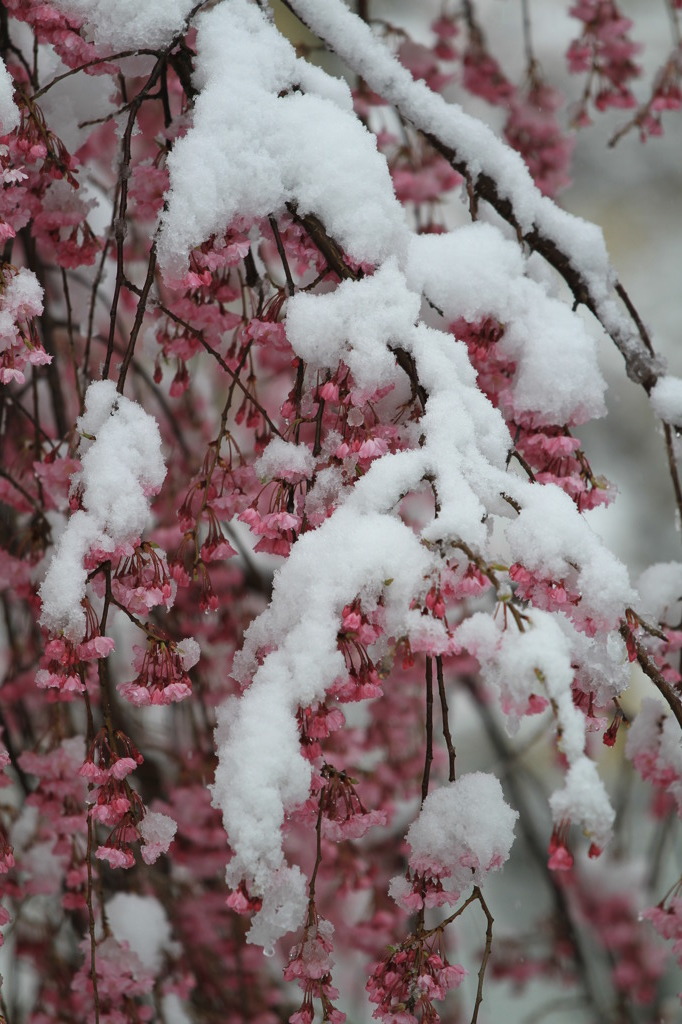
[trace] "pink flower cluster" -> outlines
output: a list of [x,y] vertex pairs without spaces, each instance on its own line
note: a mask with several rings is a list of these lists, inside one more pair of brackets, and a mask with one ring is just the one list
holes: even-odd
[[41,666],[36,673],[35,680],[37,686],[48,691],[56,701],[72,701],[75,696],[84,693],[88,678],[92,678],[89,671],[93,662],[108,657],[115,647],[114,639],[99,634],[99,621],[89,600],[85,598],[82,603],[86,619],[86,631],[83,640],[78,644],[64,637],[54,637],[46,642],[40,661]]
[[673,954],[678,963],[682,966],[682,896],[678,895],[680,887],[679,883],[669,895],[658,904],[643,911],[641,916],[650,922],[658,934],[663,938],[672,942],[672,948]]
[[153,864],[162,853],[166,853],[175,835],[177,824],[167,815],[146,809],[140,797],[128,781],[129,776],[143,763],[144,759],[130,738],[120,729],[111,734],[104,726],[93,739],[78,774],[88,781],[90,791],[96,797],[90,808],[90,820],[112,829],[106,842],[98,847],[95,854],[98,859],[105,861],[113,868],[131,868],[135,862],[131,844],[142,841],[141,854],[145,864]]
[[384,825],[387,821],[387,813],[383,810],[368,811],[363,804],[355,788],[356,782],[343,771],[338,771],[326,763],[321,770],[321,776],[324,781],[319,798],[319,806],[322,817],[321,824],[322,834],[325,838],[337,842],[347,839],[358,839],[365,835],[374,825]]
[[329,921],[319,917],[312,905],[301,941],[292,948],[288,962],[283,973],[285,980],[291,981],[295,980],[303,990],[304,996],[302,1004],[289,1018],[290,1024],[312,1024],[315,1012],[314,1000],[320,1000],[323,1021],[333,1024],[343,1024],[347,1016],[333,1006],[333,1002],[338,996],[338,992],[332,983],[333,926]]
[[111,591],[113,596],[122,606],[135,615],[145,615],[153,608],[163,604],[167,609],[172,605],[175,594],[165,554],[158,546],[150,542],[145,541],[136,545],[130,555],[122,555],[111,580]]
[[575,143],[574,138],[563,131],[556,116],[563,102],[563,97],[556,89],[534,76],[526,89],[517,91],[508,104],[509,113],[504,130],[505,137],[511,146],[522,155],[536,184],[543,194],[553,197],[570,183],[569,168]]
[[467,345],[470,359],[477,373],[480,388],[502,412],[508,424],[517,449],[525,459],[535,479],[541,483],[554,483],[568,493],[581,512],[608,503],[613,499],[613,492],[605,478],[595,476],[577,438],[571,434],[570,424],[537,424],[529,413],[517,412],[512,389],[517,367],[504,351],[504,325],[489,317],[474,324],[462,319],[449,325],[453,334]]
[[25,268],[17,269],[4,263],[0,272],[0,383],[7,384],[14,381],[20,384],[25,380],[26,365],[40,366],[51,362],[51,357],[45,350],[40,342],[35,321],[43,312],[42,291],[34,274]]
[[440,936],[438,932],[430,939],[418,935],[412,935],[398,947],[390,949],[384,958],[375,964],[366,987],[369,994],[370,1002],[377,1004],[372,1016],[389,1024],[439,1024],[441,1018],[433,1005],[434,1000],[443,1001],[449,991],[458,987],[467,973],[463,966],[450,964],[440,949]]
[[641,47],[628,36],[633,23],[627,18],[623,17],[615,0],[580,0],[570,8],[570,14],[583,23],[582,35],[570,44],[567,54],[569,70],[574,73],[585,73],[589,75],[586,91],[576,110],[574,120],[577,125],[590,124],[587,108],[588,99],[592,99],[596,108],[601,111],[611,107],[622,109],[635,107],[636,101],[630,87],[631,81],[641,74],[641,69],[633,60]]
[[150,636],[145,648],[135,646],[134,667],[138,673],[135,679],[120,686],[119,691],[124,698],[137,707],[151,705],[164,705],[184,700],[192,694],[192,687],[188,672],[198,659],[197,645],[195,641],[183,641],[179,643]]
[[[655,997],[657,983],[665,971],[666,954],[641,927],[637,904],[638,892],[624,885],[619,892],[588,879],[580,881],[573,878],[568,883],[569,896],[576,903],[580,917],[588,926],[591,934],[608,952],[613,962],[612,978],[613,984],[626,1000],[645,1006],[650,1006]],[[650,916],[651,912],[645,911],[643,916]]]
[[338,680],[329,691],[341,702],[362,700],[380,696],[382,692],[380,675],[367,650],[380,637],[383,631],[381,623],[381,605],[369,613],[363,611],[360,602],[356,602],[343,608],[341,626],[338,636],[338,646],[344,657],[348,674],[346,678]]

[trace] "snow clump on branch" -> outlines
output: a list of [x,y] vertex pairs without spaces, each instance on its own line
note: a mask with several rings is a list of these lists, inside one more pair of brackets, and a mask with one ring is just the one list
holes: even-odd
[[77,428],[81,435],[81,469],[72,479],[72,495],[80,494],[79,507],[70,518],[60,538],[40,590],[42,605],[41,624],[52,633],[63,632],[69,640],[80,641],[85,633],[86,621],[81,602],[85,594],[87,572],[84,559],[92,548],[113,553],[117,547],[138,538],[147,524],[149,517],[149,498],[161,488],[166,472],[161,449],[161,437],[155,420],[136,403],[120,395],[113,380],[101,380],[90,384],[85,397],[85,413],[77,420]]

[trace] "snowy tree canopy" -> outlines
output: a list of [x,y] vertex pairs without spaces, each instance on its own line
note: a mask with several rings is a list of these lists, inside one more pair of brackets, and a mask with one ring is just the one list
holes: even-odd
[[[0,921],[19,984],[4,966],[1,1011],[11,1022],[331,1022],[377,1019],[397,1024],[484,1020],[495,978],[512,980],[537,1010],[532,980],[573,984],[585,1022],[626,1007],[631,1021],[659,1019],[675,1001],[670,964],[680,955],[682,896],[668,842],[682,810],[681,565],[660,561],[637,579],[594,528],[593,510],[612,503],[616,489],[592,465],[580,428],[608,414],[599,333],[620,352],[623,375],[648,395],[650,428],[660,425],[679,515],[682,502],[676,459],[682,416],[682,380],[668,371],[613,267],[600,227],[565,211],[556,196],[569,182],[575,131],[609,107],[623,112],[614,136],[656,136],[681,104],[679,51],[681,2],[665,0],[675,46],[637,100],[637,30],[612,0],[555,5],[570,17],[568,69],[583,80],[567,125],[560,96],[534,53],[530,5],[521,3],[526,76],[514,85],[486,40],[486,1],[426,5],[395,24],[378,1],[286,0],[103,2],[7,0],[0,25],[1,216],[0,362],[3,631],[0,766],[7,799],[0,809]],[[526,862],[538,880],[542,920],[510,915]],[[627,820],[612,764],[624,779],[650,850],[626,841]],[[507,119],[499,132],[467,110],[481,101]],[[361,962],[363,986],[341,988]]]

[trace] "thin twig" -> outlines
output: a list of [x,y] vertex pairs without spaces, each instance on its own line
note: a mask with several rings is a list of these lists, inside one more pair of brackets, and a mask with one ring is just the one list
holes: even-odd
[[277,248],[282,264],[285,276],[289,296],[293,296],[295,292],[295,287],[289,266],[288,261],[277,223],[274,217],[270,215],[269,221],[275,240]]
[[153,283],[156,264],[156,245],[152,244],[144,285],[139,294],[136,313],[125,355],[120,370],[117,386],[117,391],[122,394],[128,369],[133,356],[137,339],[143,322],[150,290]]
[[61,81],[69,77],[90,67],[96,66],[105,63],[110,63],[124,58],[145,55],[158,56],[158,52],[154,50],[142,49],[121,51],[112,55],[104,57],[99,57],[85,62],[58,75],[38,90],[32,95],[32,99],[36,101]]
[[673,429],[669,423],[663,421],[663,428],[668,468],[673,488],[679,521],[682,525],[682,485],[680,479],[675,451],[673,435]]
[[480,967],[478,973],[478,980],[476,998],[473,1013],[471,1019],[471,1024],[477,1024],[479,1011],[483,1000],[483,989],[486,969],[492,950],[492,941],[494,920],[479,887],[475,885],[474,893],[486,918],[486,940]]
[[426,743],[424,767],[422,779],[421,798],[423,804],[428,794],[431,765],[433,758],[433,669],[431,656],[426,656],[425,680],[426,688]]
[[[201,331],[196,329],[188,322],[174,313],[162,303],[158,302],[157,307],[174,322],[192,334],[206,351],[213,356],[221,367],[230,377],[240,389],[244,395],[254,406],[263,417],[270,429],[276,436],[281,437],[281,433],[273,422],[264,408],[251,393],[238,375],[230,367],[220,354],[206,341]],[[128,281],[126,287],[140,296],[141,290]]]
[[437,655],[436,660],[437,680],[441,709],[443,734],[448,754],[449,766],[448,780],[453,783],[456,779],[455,765],[456,757],[456,751],[452,741],[449,724],[449,712],[444,681],[443,666],[443,660],[441,655]]
[[93,900],[93,883],[92,862],[94,839],[94,824],[89,812],[87,818],[87,828],[88,832],[86,858],[87,877],[86,900],[88,914],[91,960],[90,972],[93,991],[93,996],[95,1019],[93,1024],[100,1024],[100,1005],[96,964],[96,947],[95,918]]

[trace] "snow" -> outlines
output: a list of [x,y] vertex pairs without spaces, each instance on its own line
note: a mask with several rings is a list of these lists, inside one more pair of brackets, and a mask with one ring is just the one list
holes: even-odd
[[425,799],[418,816],[409,828],[406,839],[410,848],[409,861],[414,870],[434,873],[442,871],[444,888],[458,893],[472,885],[481,885],[489,871],[498,869],[508,858],[514,839],[514,826],[519,814],[505,803],[499,779],[489,773],[475,772],[460,776],[456,782],[432,791]]
[[42,313],[43,309],[43,290],[34,273],[26,268],[20,268],[16,273],[12,275],[4,289],[0,314],[0,335],[8,334],[11,338],[14,332],[13,327],[14,321],[33,317]]
[[159,812],[148,811],[140,823],[139,831],[144,843],[142,850],[142,856],[145,863],[150,864],[154,863],[161,853],[166,853],[175,836],[177,829],[177,823],[169,816]]
[[200,645],[193,637],[188,637],[177,643],[177,650],[181,657],[183,669],[187,672],[198,663],[201,653]]
[[[514,361],[517,369],[513,384],[514,409],[517,414],[533,413],[535,422],[580,422],[603,415],[605,384],[599,369],[595,344],[578,316],[562,302],[547,294],[546,286],[526,276],[526,262],[517,243],[505,238],[495,226],[479,222],[447,234],[414,236],[410,242],[407,267],[408,283],[421,291],[452,321],[462,318],[472,323],[489,316],[505,326],[505,332],[498,346],[500,354]],[[551,372],[551,384],[548,388],[548,368]]]
[[303,444],[294,444],[275,436],[268,444],[262,455],[254,464],[255,471],[260,479],[265,480],[278,478],[292,482],[313,476],[316,461],[309,448]]
[[658,379],[650,394],[651,403],[656,415],[666,422],[678,427],[682,427],[682,379],[671,375],[664,375]]
[[420,304],[419,296],[405,286],[405,280],[397,267],[394,259],[377,270],[375,274],[360,281],[346,280],[332,293],[318,295],[299,293],[287,303],[286,329],[288,338],[295,352],[313,368],[334,368],[342,359],[352,372],[360,393],[364,389],[370,391],[396,381],[402,373],[397,367],[395,357],[387,348],[391,343],[399,344],[418,316]]
[[578,822],[600,847],[605,846],[610,837],[614,813],[595,764],[585,754],[587,730],[585,716],[574,703],[572,689],[575,672],[574,653],[569,640],[580,636],[561,614],[551,614],[534,609],[526,613],[523,632],[512,626],[506,628],[483,613],[478,613],[465,620],[456,630],[456,641],[478,659],[484,681],[499,693],[501,706],[509,716],[513,732],[521,714],[526,713],[530,697],[541,695],[549,698],[557,726],[557,742],[569,765],[564,785],[549,798],[555,823]]
[[375,139],[351,112],[349,90],[296,57],[295,50],[256,6],[244,0],[233,0],[198,16],[196,84],[200,91],[194,106],[192,126],[169,155],[170,189],[158,239],[159,263],[167,277],[182,276],[190,250],[214,234],[222,234],[239,216],[247,220],[284,212],[286,203],[293,203],[301,215],[313,211],[349,255],[358,262],[380,262],[406,246],[407,230],[404,212],[395,197],[385,160],[377,152]]
[[603,849],[610,840],[615,813],[611,805],[603,783],[599,776],[596,764],[585,755],[571,765],[566,776],[564,788],[551,795],[549,802],[555,824],[559,825],[565,822],[580,824],[584,831],[599,848]]
[[[250,685],[238,702],[230,701],[221,709],[217,734],[219,761],[213,791],[213,804],[220,808],[235,856],[228,867],[228,882],[234,885],[245,876],[256,893],[263,895],[263,909],[255,915],[248,941],[270,945],[286,931],[299,925],[305,906],[305,890],[297,868],[285,866],[281,832],[286,813],[307,800],[312,772],[308,761],[301,755],[296,710],[322,698],[327,688],[346,672],[343,657],[337,646],[340,610],[360,593],[384,597],[388,633],[403,636],[412,597],[421,587],[429,568],[429,555],[409,528],[391,515],[363,514],[356,508],[340,508],[314,532],[302,536],[275,577],[271,605],[248,629],[243,650],[235,657],[234,676]],[[260,660],[258,654],[265,644],[276,648]],[[389,584],[384,583],[394,575],[396,561],[402,567],[399,577]]]
[[471,322],[479,318],[482,310],[488,309],[491,315],[504,319],[504,312],[508,306],[510,294],[524,271],[524,259],[518,244],[508,239],[493,225],[477,222],[446,234],[416,235],[410,240],[406,273],[409,284],[420,292],[424,292],[451,321],[461,317]]
[[20,122],[20,118],[19,111],[13,98],[14,83],[1,57],[0,58],[0,135],[4,135],[9,133],[19,126]]
[[430,393],[420,425],[424,440],[420,450],[383,458],[373,463],[365,477],[355,486],[351,504],[361,501],[363,508],[388,510],[426,474],[434,474],[441,507],[437,519],[421,533],[431,543],[445,538],[463,540],[480,549],[488,533],[483,521],[486,506],[496,508],[506,481],[504,466],[511,440],[501,415],[475,386],[476,378],[463,344],[456,342],[452,336],[415,322],[419,309],[419,295],[410,289],[395,260],[387,262],[372,275],[358,282],[346,281],[332,293],[319,295],[300,293],[288,302],[286,330],[294,351],[316,369],[334,369],[340,360],[350,367],[357,379],[359,396],[400,378],[393,349],[400,347],[414,356],[419,378]]
[[603,544],[582,516],[576,513],[576,507],[567,494],[554,484],[524,488],[521,513],[505,529],[514,560],[520,562],[531,571],[537,570],[544,577],[557,581],[576,578],[572,589],[579,593],[581,613],[599,623],[616,624],[623,615],[624,608],[635,601],[636,595],[630,584],[626,568]]
[[[463,342],[418,320],[424,295],[450,320],[495,318],[506,327],[499,346],[517,368],[510,390],[514,412],[540,423],[575,422],[604,414],[604,387],[594,346],[579,317],[551,294],[549,284],[528,262],[518,243],[491,225],[478,223],[447,235],[413,236],[394,197],[385,161],[350,110],[346,88],[305,65],[256,6],[234,0],[209,10],[198,19],[197,99],[191,128],[169,155],[170,189],[158,237],[160,263],[167,278],[184,273],[190,248],[231,226],[238,214],[249,220],[283,212],[286,202],[315,213],[352,259],[370,262],[375,271],[322,293],[300,291],[287,301],[285,329],[293,350],[320,379],[345,363],[353,376],[352,402],[358,407],[381,388],[406,388],[397,350],[412,360],[425,396],[423,413],[412,429],[412,446],[376,458],[350,488],[332,470],[320,476],[310,501],[334,510],[315,530],[301,535],[275,576],[271,604],[249,627],[232,672],[245,691],[220,708],[216,736],[219,761],[212,793],[234,853],[225,878],[234,887],[244,878],[250,894],[263,898],[247,940],[268,946],[302,922],[306,905],[305,878],[284,854],[283,834],[288,816],[309,798],[312,768],[300,750],[297,710],[323,698],[346,670],[337,642],[341,610],[358,597],[370,608],[381,598],[387,637],[408,637],[414,652],[444,653],[451,642],[443,625],[418,607],[450,546],[465,544],[488,561],[499,561],[500,536],[492,521],[503,518],[510,554],[540,579],[570,588],[584,625],[613,628],[636,597],[624,566],[604,548],[565,492],[506,471],[512,440],[501,414],[480,391]],[[563,614],[531,611],[524,631],[504,630],[488,616],[475,616],[461,627],[457,639],[475,653],[513,724],[539,696],[551,704],[568,770],[565,786],[551,797],[555,821],[580,821],[601,846],[609,837],[613,813],[594,764],[585,755],[586,720],[572,700],[574,672],[596,673],[605,698],[623,684],[623,647],[581,637]],[[610,314],[612,276],[599,232],[546,204],[529,179],[521,160],[488,132],[413,79],[343,4],[292,0],[292,5],[373,87],[397,103],[418,126],[437,132],[479,171],[494,177],[526,231],[538,226],[568,250]],[[515,821],[493,777],[465,776],[427,804],[407,837],[415,849],[452,857],[432,830],[438,825],[454,844],[455,824],[464,831],[483,869],[507,856]],[[261,479],[310,479],[316,462],[304,447],[276,438],[255,465]],[[415,531],[398,517],[400,502],[427,478],[437,499],[433,511]]]
[[137,955],[144,966],[158,976],[162,968],[165,954],[172,949],[170,924],[164,909],[157,899],[150,895],[144,896],[131,893],[119,892],[106,902],[106,914],[108,923],[114,936],[118,942],[127,942],[131,950]]
[[188,16],[195,6],[195,0],[126,0],[53,0],[54,6],[68,16],[84,24],[96,44],[110,51],[140,48],[153,49],[167,46],[182,30]]
[[[510,493],[522,510],[505,528],[513,556],[544,579],[569,580],[579,590],[581,615],[614,626],[634,597],[625,568],[603,546],[566,494],[554,485],[538,485],[505,470],[511,439],[501,414],[479,390],[464,344],[442,331],[417,323],[421,288],[434,281],[444,302],[449,296],[438,260],[428,246],[411,246],[406,278],[398,260],[388,260],[364,280],[343,282],[331,293],[301,292],[288,301],[286,331],[295,352],[316,372],[334,371],[341,359],[355,374],[357,398],[400,379],[394,352],[398,347],[414,360],[417,376],[427,394],[416,447],[377,457],[352,488],[336,492],[334,512],[315,530],[300,537],[275,578],[271,605],[250,627],[234,663],[233,674],[247,689],[222,709],[216,739],[220,758],[212,798],[221,811],[234,855],[226,876],[231,886],[246,878],[249,892],[264,898],[248,938],[270,946],[286,929],[297,926],[305,910],[305,891],[298,869],[285,863],[281,835],[287,816],[309,797],[310,766],[301,755],[296,710],[320,699],[345,669],[337,641],[341,609],[359,595],[371,605],[382,596],[388,637],[408,636],[413,651],[445,652],[450,642],[442,623],[422,615],[418,604],[439,564],[437,551],[464,542],[487,559],[495,558],[489,517],[512,514],[501,493]],[[553,797],[561,813],[586,823],[604,843],[612,815],[603,787],[585,802],[580,780],[593,772],[585,757],[585,718],[572,702],[572,637],[561,616],[533,611],[526,632],[497,637],[484,668],[501,689],[511,715],[520,715],[533,695],[545,696],[553,704],[561,746],[570,767],[566,788]],[[522,306],[533,307],[553,319],[555,302],[541,286],[521,276],[523,262],[516,244],[507,242],[493,229],[478,228],[463,233],[459,264],[494,262],[494,254],[519,275],[511,287],[499,281],[493,265],[476,299],[487,309],[494,303],[518,324],[519,342],[540,404],[547,366],[534,342],[521,338],[522,327],[549,336],[550,326]],[[578,370],[566,383],[570,403],[590,402],[593,414],[601,409],[602,389],[591,342],[581,349],[582,328],[559,319],[558,345],[567,344],[566,331],[576,331]],[[396,515],[402,496],[418,489],[425,478],[431,480],[439,505],[416,534]],[[291,465],[296,447],[282,442],[266,450],[264,467],[276,472]],[[583,664],[596,659],[603,670],[610,659],[580,648]],[[483,615],[475,621],[497,634],[499,628]],[[474,627],[465,622],[459,642]],[[467,309],[474,317],[478,309],[473,300]]]
[[641,602],[641,607],[645,617],[654,623],[664,622],[671,624],[679,622],[682,614],[682,564],[677,562],[655,563],[646,569],[639,578],[637,586]]
[[104,380],[91,383],[85,397],[85,412],[76,423],[81,436],[81,470],[72,479],[72,490],[82,488],[81,508],[71,516],[59,540],[40,590],[42,605],[41,623],[52,633],[64,632],[69,639],[79,641],[84,636],[85,618],[81,603],[85,593],[87,571],[84,566],[84,557],[93,546],[108,552],[139,537],[149,520],[149,497],[160,489],[166,472],[161,450],[161,437],[155,420],[136,403],[118,394],[114,381]]

